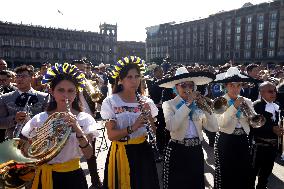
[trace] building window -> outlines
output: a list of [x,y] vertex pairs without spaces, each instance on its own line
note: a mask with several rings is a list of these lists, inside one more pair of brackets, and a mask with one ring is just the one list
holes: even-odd
[[239,57],[240,53],[239,52],[235,52],[234,56],[237,60]]
[[247,34],[245,39],[247,40],[245,41],[251,41],[251,34]]
[[217,35],[220,35],[218,36],[222,35],[222,30],[220,29],[217,30]]
[[226,30],[226,34],[229,35],[231,34],[231,28],[227,28]]
[[262,15],[258,15],[257,17],[257,21],[263,22],[262,21],[264,20],[264,16]]
[[240,41],[240,35],[236,35],[235,40],[236,41]]
[[230,49],[230,43],[226,43],[225,45],[225,49],[228,50]]
[[222,21],[218,21],[217,23],[217,27],[221,28],[222,26]]
[[247,24],[252,23],[252,16],[247,16],[246,19],[246,23],[249,23]]
[[269,43],[269,48],[274,48],[275,46],[275,41],[274,40],[270,40]]
[[219,51],[221,50],[221,44],[217,44],[216,46],[216,50]]
[[241,28],[242,27],[238,26],[236,28],[236,32],[238,35],[241,31]]
[[232,20],[228,19],[226,21],[226,26],[229,27],[231,26],[231,21]]
[[270,19],[272,20],[277,19],[277,12],[272,12],[270,15]]
[[241,24],[241,18],[239,17],[237,18],[236,19],[236,24],[239,25]]
[[277,22],[273,21],[271,22],[270,23],[269,28],[272,30],[276,29],[276,23]]
[[262,58],[262,51],[256,51],[256,55],[255,53],[256,58]]
[[258,23],[257,28],[259,30],[263,30],[264,24],[262,23]]
[[268,50],[268,57],[273,57],[274,55],[274,50]]
[[246,26],[246,30],[247,32],[251,32],[252,30],[252,25],[251,24]]
[[276,35],[276,31],[270,31],[269,34],[269,38],[270,38],[274,39]]
[[237,42],[235,44],[235,49],[238,50],[240,49],[240,44],[241,43]]
[[213,59],[212,52],[209,52],[208,55],[208,59],[211,60]]
[[263,42],[261,41],[257,41],[256,46],[258,48],[262,48],[263,46]]
[[257,34],[257,38],[258,40],[262,40],[263,38],[263,32],[258,32]]
[[221,53],[219,52],[217,53],[216,54],[216,59],[221,59]]
[[244,57],[247,59],[251,57],[251,55],[250,51],[245,51],[244,53]]
[[250,49],[251,47],[251,43],[252,42],[248,41],[246,42],[245,43],[245,49]]

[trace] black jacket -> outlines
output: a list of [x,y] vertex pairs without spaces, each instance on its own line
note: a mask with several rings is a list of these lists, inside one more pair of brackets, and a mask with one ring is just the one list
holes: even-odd
[[255,101],[253,105],[256,112],[257,113],[262,115],[266,118],[266,122],[263,127],[257,128],[252,128],[251,133],[254,136],[256,136],[269,139],[277,139],[277,135],[273,132],[273,126],[277,126],[278,124],[279,116],[279,112],[276,112],[276,118],[275,122],[272,118],[273,114],[270,113],[265,111],[266,103],[263,99],[258,99],[260,100]]

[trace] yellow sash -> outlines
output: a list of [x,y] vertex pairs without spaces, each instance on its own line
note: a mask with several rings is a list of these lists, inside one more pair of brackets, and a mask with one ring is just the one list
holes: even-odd
[[[108,170],[108,188],[111,189],[115,189],[115,177],[116,179],[115,172],[115,167],[117,167],[118,180],[118,188],[125,189],[130,189],[130,171],[128,159],[126,153],[125,145],[132,144],[139,144],[144,142],[145,140],[145,136],[137,138],[131,139],[125,142],[115,141],[112,142],[109,159]],[[116,165],[117,162],[117,166]]]
[[76,170],[80,168],[80,159],[78,158],[79,159],[74,159],[64,163],[52,164],[53,165],[45,164],[44,164],[38,167],[36,171],[35,177],[33,182],[32,189],[37,189],[38,187],[40,174],[41,172],[41,179],[42,189],[51,189],[53,188],[52,177],[52,171],[59,172],[68,172]]

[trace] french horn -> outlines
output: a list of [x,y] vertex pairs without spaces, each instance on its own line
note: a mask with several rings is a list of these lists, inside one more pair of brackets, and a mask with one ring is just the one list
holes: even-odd
[[62,149],[65,145],[71,133],[71,129],[65,121],[65,115],[70,112],[69,101],[70,100],[66,99],[67,107],[67,112],[56,112],[50,115],[44,123],[42,127],[37,128],[31,132],[36,132],[33,138],[27,142],[22,140],[18,138],[7,140],[0,144],[1,157],[0,158],[0,176],[6,188],[11,188],[15,189],[22,188],[25,184],[33,179],[34,174],[36,167],[48,162],[56,156]]

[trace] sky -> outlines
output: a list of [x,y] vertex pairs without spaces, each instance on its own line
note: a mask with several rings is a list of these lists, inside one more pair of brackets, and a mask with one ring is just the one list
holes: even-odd
[[99,32],[99,27],[100,23],[117,24],[118,28],[117,36],[119,41],[145,41],[146,37],[146,32],[145,28],[151,26],[174,21],[179,22],[194,20],[207,17],[212,14],[217,13],[222,10],[226,11],[240,8],[244,4],[248,2],[255,4],[266,2],[265,0],[198,0],[196,1],[188,0],[106,0],[1,0],[0,21],[18,23],[28,24],[67,29],[72,29],[96,32]]

